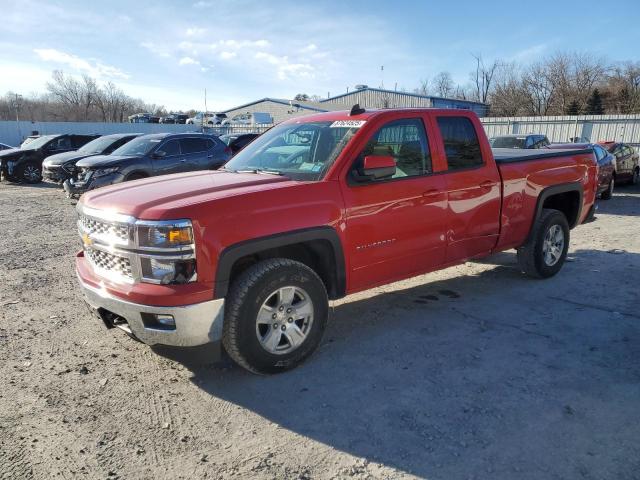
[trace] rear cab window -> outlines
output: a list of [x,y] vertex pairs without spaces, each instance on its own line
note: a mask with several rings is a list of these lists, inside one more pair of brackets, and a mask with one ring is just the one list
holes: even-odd
[[446,116],[437,117],[437,124],[441,134],[444,146],[444,149],[449,171],[453,171],[480,167],[484,165],[484,160],[482,156],[479,140],[474,126],[470,119],[466,117]]

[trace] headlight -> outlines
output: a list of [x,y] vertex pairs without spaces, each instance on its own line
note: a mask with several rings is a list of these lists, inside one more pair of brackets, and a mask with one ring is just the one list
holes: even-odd
[[195,249],[192,224],[189,220],[165,221],[149,221],[139,220],[136,225],[137,246],[146,253],[140,255],[140,263],[142,280],[150,283],[169,284],[182,284],[196,281],[196,270]]
[[185,284],[196,280],[196,263],[195,259],[178,260],[170,259],[163,259],[159,257],[141,257],[142,280],[150,283],[169,284]]
[[138,237],[138,243],[140,247],[161,248],[168,248],[188,246],[193,245],[193,232],[191,222],[187,221],[165,223],[141,222],[137,225]]
[[120,167],[110,167],[108,168],[104,168],[95,170],[93,174],[94,177],[99,177],[118,172],[118,171]]

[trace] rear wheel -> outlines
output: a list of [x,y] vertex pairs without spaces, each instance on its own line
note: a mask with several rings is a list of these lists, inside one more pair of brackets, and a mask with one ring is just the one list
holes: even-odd
[[314,271],[302,263],[287,259],[279,258],[262,261],[246,269],[232,285],[226,300],[223,334],[223,344],[230,357],[241,366],[252,372],[262,374],[278,373],[295,367],[301,363],[317,348],[325,329],[328,313],[328,300],[324,284]]
[[42,166],[35,162],[27,162],[17,167],[15,174],[16,179],[24,182],[30,184],[34,184],[38,183],[42,181]]
[[602,191],[601,198],[603,200],[607,200],[611,199],[613,194],[615,183],[615,177],[612,177],[607,188],[603,193]]
[[540,217],[535,224],[530,240],[517,250],[518,262],[523,273],[536,278],[547,278],[553,276],[561,269],[567,254],[570,236],[569,226],[565,215],[560,211],[553,209],[544,209]]

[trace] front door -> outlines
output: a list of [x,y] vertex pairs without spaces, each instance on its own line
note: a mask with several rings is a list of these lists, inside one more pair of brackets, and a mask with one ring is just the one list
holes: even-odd
[[351,172],[361,167],[364,157],[370,155],[392,155],[396,162],[396,172],[391,178],[358,183],[352,174],[344,186],[344,195],[347,227],[346,246],[350,260],[350,284],[353,290],[362,289],[432,269],[443,263],[446,249],[445,231],[447,210],[444,177],[433,174],[431,156],[423,119],[418,117],[392,121],[384,125],[374,133],[352,166]]

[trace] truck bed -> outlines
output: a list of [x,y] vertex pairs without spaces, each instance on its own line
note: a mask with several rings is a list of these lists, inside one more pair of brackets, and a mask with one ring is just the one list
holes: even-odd
[[592,153],[594,151],[590,148],[568,150],[531,149],[520,149],[494,148],[492,150],[496,163],[501,164],[527,161],[543,159],[550,159],[588,153]]

